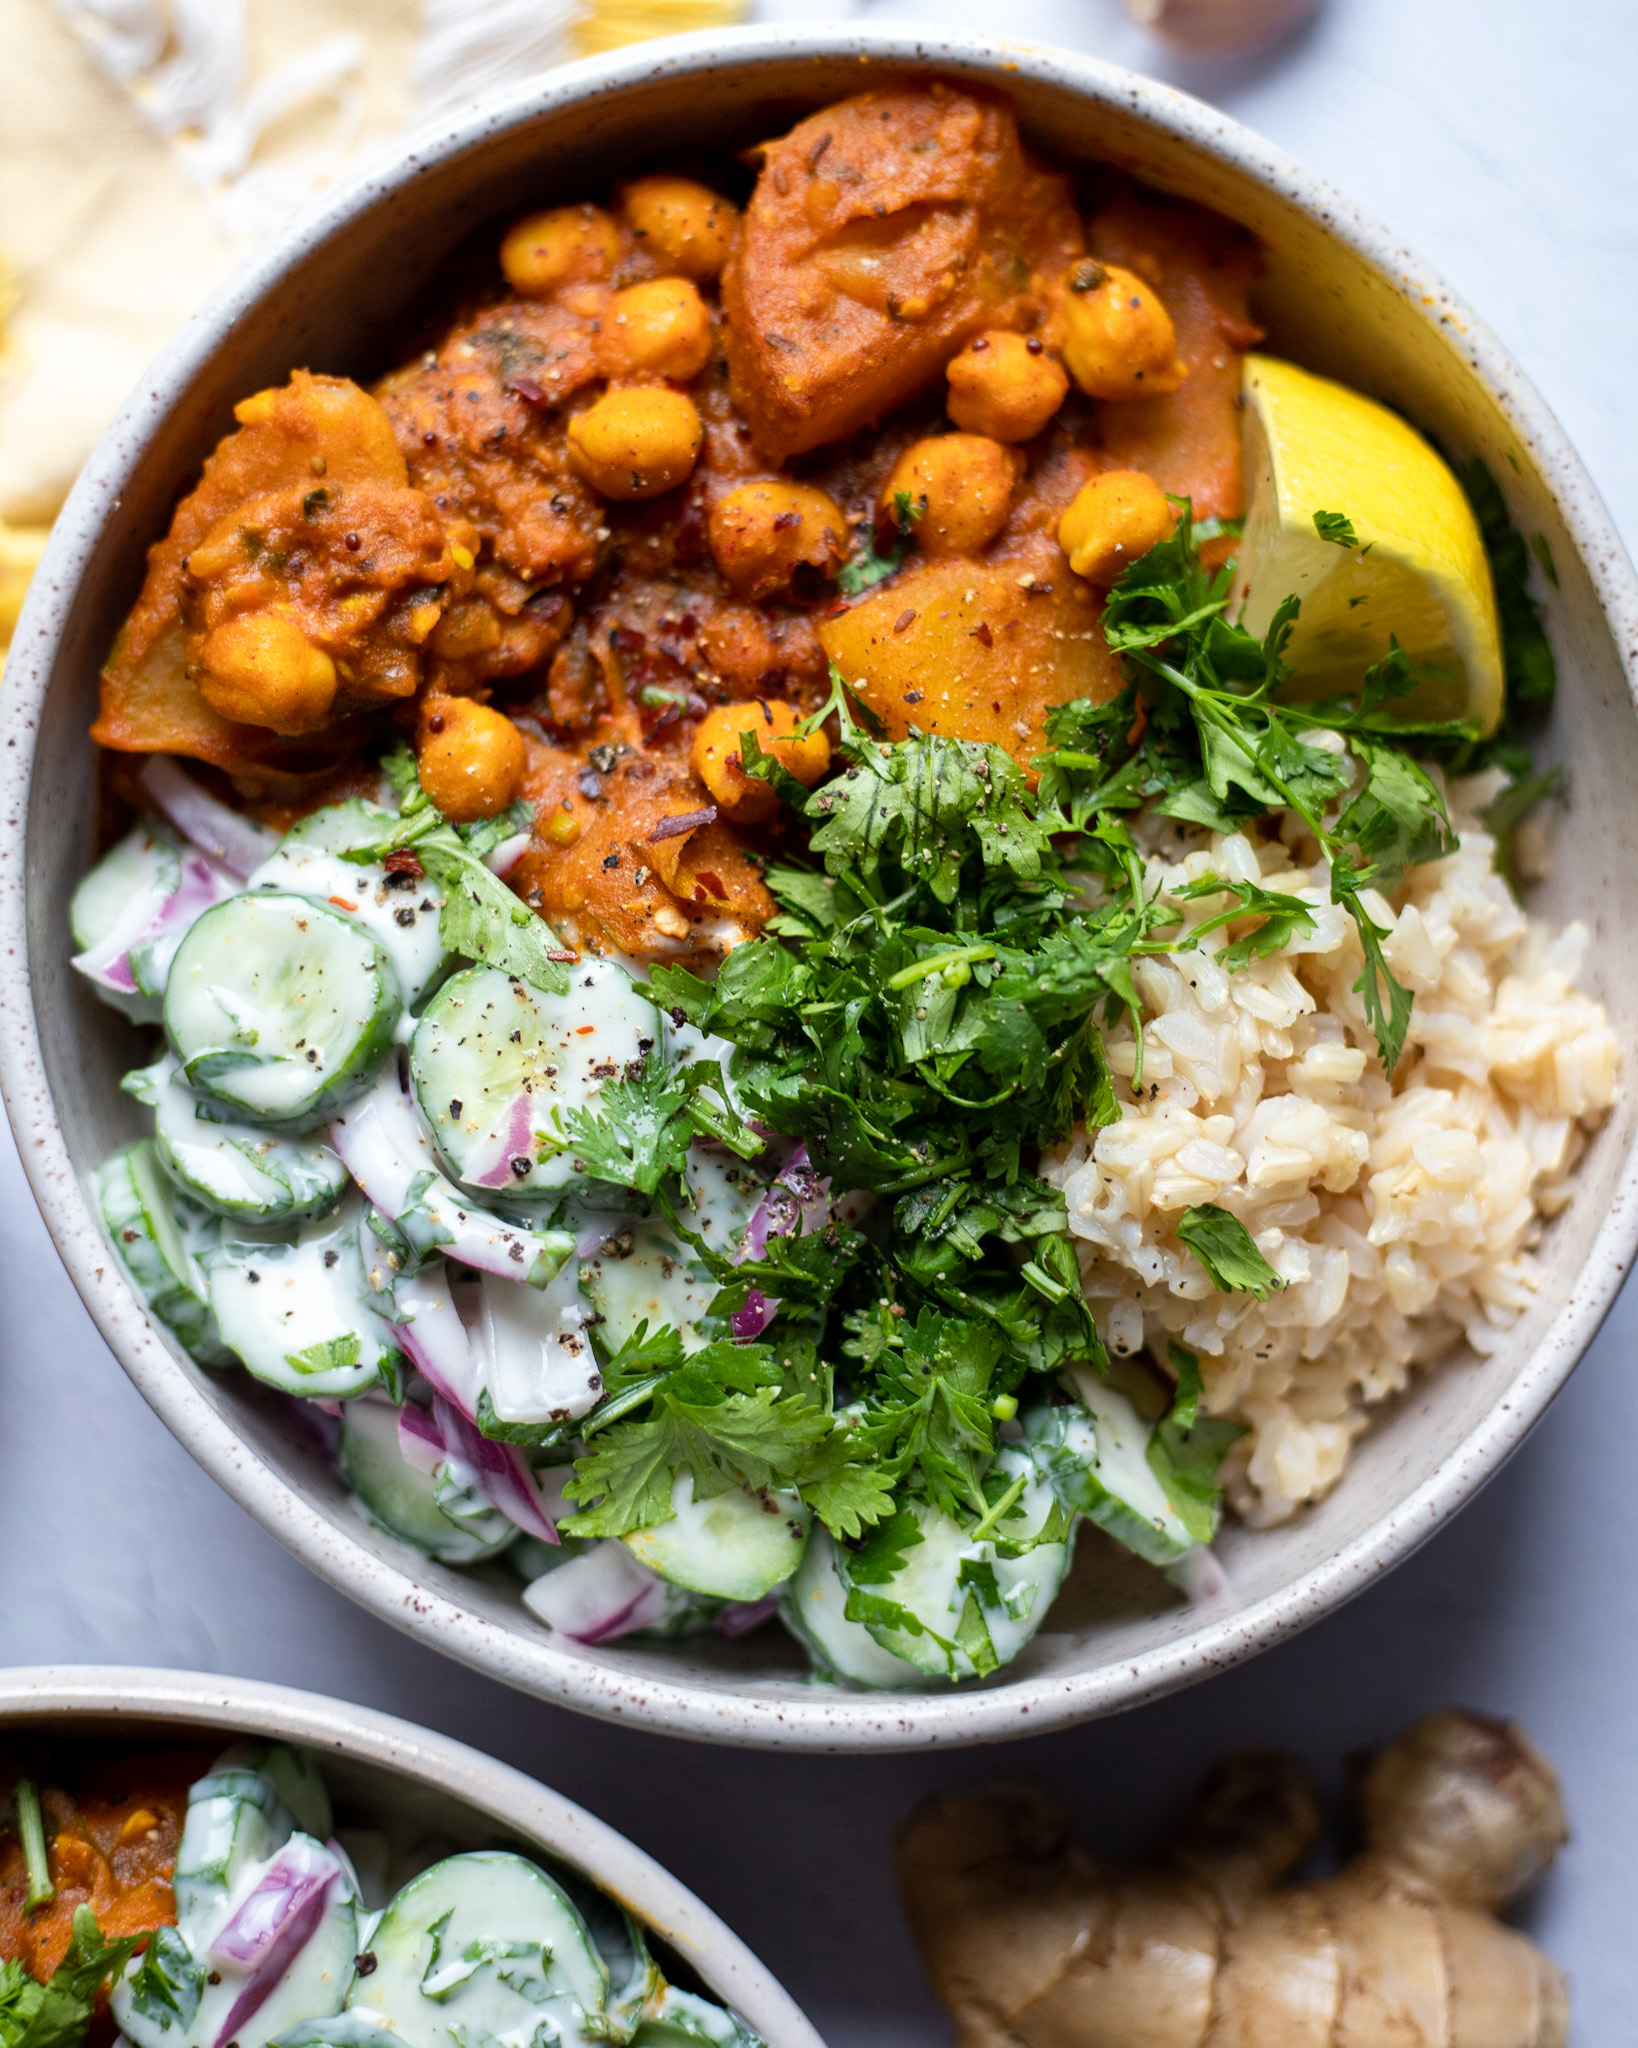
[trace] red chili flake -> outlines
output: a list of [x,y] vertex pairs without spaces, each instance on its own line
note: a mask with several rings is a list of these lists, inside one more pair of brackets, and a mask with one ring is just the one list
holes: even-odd
[[695,811],[671,815],[659,821],[647,838],[647,843],[655,843],[674,837],[679,837],[714,822],[718,814],[716,806],[712,805]]
[[893,629],[895,633],[903,632],[913,623],[917,615],[915,609],[906,609],[895,622]]
[[510,379],[506,388],[530,406],[539,406],[548,402],[548,394],[540,384],[532,379],[521,377]]
[[328,899],[330,904],[346,912],[356,912],[358,906],[356,902],[343,898],[338,895],[331,895]]
[[970,636],[979,641],[982,646],[989,648],[993,647],[994,638],[993,631],[987,622],[982,621],[972,629]]
[[384,858],[383,866],[389,874],[420,878],[424,876],[425,870],[417,854],[410,848],[400,848],[389,852]]
[[777,515],[773,522],[773,530],[777,532],[790,530],[801,525],[801,513],[792,510],[788,510]]
[[727,901],[727,892],[722,882],[714,871],[698,871],[697,879],[716,896],[719,901]]
[[850,608],[845,599],[838,598],[830,603],[825,609],[823,615],[827,618],[835,618],[846,614]]

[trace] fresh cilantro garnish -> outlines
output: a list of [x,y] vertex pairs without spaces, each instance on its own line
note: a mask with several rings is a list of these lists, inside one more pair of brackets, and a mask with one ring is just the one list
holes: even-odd
[[1256,1245],[1244,1223],[1216,1204],[1201,1204],[1186,1209],[1178,1225],[1178,1237],[1205,1267],[1215,1286],[1224,1292],[1247,1291],[1262,1299],[1285,1285]]
[[561,946],[550,928],[485,863],[484,856],[503,840],[534,822],[527,804],[516,805],[502,817],[462,828],[449,823],[420,786],[412,754],[402,747],[383,758],[382,770],[401,800],[399,819],[376,837],[346,849],[341,857],[357,864],[372,864],[398,852],[413,852],[423,871],[440,885],[444,898],[440,918],[440,937],[448,952],[497,968],[549,994],[566,995],[570,984]]
[[[856,597],[885,580],[901,567],[909,548],[908,526],[901,527],[898,539],[878,552],[874,530],[866,521],[856,528],[854,551],[836,573],[835,581],[842,595]],[[911,516],[919,516],[919,510]]]
[[135,2013],[159,2031],[174,2028],[183,2036],[192,2025],[205,1989],[205,1970],[175,1926],[160,1928],[151,1936],[140,1965],[127,1981]]
[[360,1338],[355,1332],[310,1345],[300,1352],[286,1354],[285,1363],[293,1370],[305,1376],[349,1369],[357,1364],[360,1352]]
[[1173,1407],[1152,1431],[1146,1458],[1189,1535],[1197,1542],[1209,1543],[1216,1533],[1221,1513],[1220,1466],[1231,1445],[1246,1433],[1244,1426],[1200,1417],[1199,1410],[1202,1386],[1197,1356],[1173,1341],[1168,1347],[1170,1361],[1178,1379]]
[[1317,510],[1313,515],[1313,525],[1320,538],[1325,541],[1347,550],[1359,549],[1358,536],[1348,515],[1324,510]]
[[40,1985],[17,1960],[0,1964],[0,2048],[78,2048],[91,2021],[96,1997],[106,1981],[121,1970],[133,1952],[148,1937],[141,1934],[105,1942],[91,1907],[82,1904],[74,1911],[70,1944],[48,1983]]
[[669,1176],[680,1173],[692,1138],[705,1137],[747,1159],[760,1155],[764,1142],[749,1131],[732,1107],[717,1062],[699,1060],[686,1067],[672,1067],[648,1057],[636,1074],[604,1084],[596,1110],[576,1109],[566,1118],[565,1133],[585,1174],[651,1196]]

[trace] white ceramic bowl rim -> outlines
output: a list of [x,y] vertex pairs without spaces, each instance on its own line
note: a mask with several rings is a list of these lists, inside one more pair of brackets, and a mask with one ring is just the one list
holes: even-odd
[[1027,44],[846,26],[797,31],[753,29],[684,37],[564,67],[407,146],[234,275],[158,359],[83,472],[57,524],[20,622],[7,673],[7,740],[0,754],[0,887],[0,1081],[32,1188],[73,1280],[123,1367],[178,1440],[259,1522],[325,1579],[381,1617],[493,1677],[578,1710],[689,1738],[758,1746],[881,1750],[1008,1739],[1128,1708],[1235,1664],[1342,1605],[1425,1541],[1517,1448],[1569,1375],[1614,1299],[1638,1244],[1638,1162],[1629,1151],[1576,1285],[1501,1399],[1431,1476],[1318,1566],[1230,1616],[1203,1614],[1189,1634],[1089,1671],[1026,1677],[994,1688],[901,1699],[822,1688],[773,1699],[597,1667],[533,1630],[526,1634],[474,1613],[357,1542],[260,1457],[191,1382],[115,1266],[76,1177],[49,1091],[29,979],[23,875],[29,780],[47,680],[73,588],[153,430],[234,321],[256,305],[293,259],[425,172],[540,114],[580,104],[635,78],[717,71],[728,58],[742,65],[858,54],[886,66],[1042,82],[1163,130],[1252,179],[1360,257],[1464,359],[1519,436],[1577,541],[1634,694],[1638,585],[1603,505],[1556,420],[1496,340],[1429,270],[1347,200],[1259,137],[1189,95],[1092,59]]
[[231,1735],[257,1735],[307,1747],[319,1757],[344,1756],[414,1779],[469,1806],[574,1868],[672,1945],[718,1996],[746,2019],[772,2048],[823,2048],[822,2039],[791,1998],[732,1930],[652,1857],[570,1800],[526,1775],[468,1746],[389,1715],[298,1690],[250,1680],[133,1667],[62,1665],[10,1669],[0,1674],[0,1733],[20,1721],[58,1718],[69,1725],[103,1719],[205,1725]]

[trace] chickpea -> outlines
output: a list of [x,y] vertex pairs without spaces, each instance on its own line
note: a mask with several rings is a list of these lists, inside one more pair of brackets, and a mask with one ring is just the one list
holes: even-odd
[[697,408],[685,394],[659,386],[608,390],[594,404],[570,418],[567,429],[570,462],[582,479],[605,497],[621,500],[651,499],[679,486],[693,470],[704,436]]
[[684,277],[669,277],[635,285],[614,295],[602,317],[599,347],[603,366],[610,376],[654,375],[682,383],[692,379],[704,368],[711,355],[712,337],[709,313],[695,285]]
[[1177,390],[1188,373],[1178,356],[1172,320],[1158,295],[1135,273],[1085,257],[1071,267],[1063,300],[1064,357],[1071,375],[1086,395],[1101,399],[1120,400],[1167,395]]
[[602,209],[586,204],[556,208],[524,217],[507,232],[500,251],[501,268],[514,290],[527,297],[544,297],[566,284],[592,282],[608,276],[618,258],[619,236],[614,221]]
[[331,658],[307,638],[295,621],[279,611],[263,610],[240,614],[215,627],[204,640],[199,687],[207,702],[225,718],[291,735],[316,731],[328,721],[337,691],[337,671]]
[[515,799],[528,762],[525,741],[512,721],[496,710],[465,698],[435,697],[428,700],[422,724],[419,751],[420,784],[437,807],[455,823],[470,823],[499,814]]
[[848,555],[847,522],[832,498],[820,488],[773,478],[741,485],[719,500],[709,516],[710,545],[718,566],[738,596],[758,601],[789,587],[799,567],[806,565],[825,575],[833,572]]
[[1105,471],[1083,486],[1061,517],[1057,534],[1075,573],[1100,586],[1112,585],[1130,564],[1171,535],[1177,515],[1154,480],[1139,470]]
[[460,600],[447,608],[437,619],[431,635],[431,646],[437,654],[447,659],[457,659],[488,653],[501,642],[501,622],[494,608],[483,599],[474,597]]
[[1017,471],[1013,453],[995,440],[974,434],[955,433],[916,442],[898,459],[883,488],[878,508],[881,519],[899,521],[900,498],[908,498],[915,537],[924,552],[933,556],[975,554],[990,542],[1006,522]]
[[742,735],[751,731],[764,751],[773,755],[804,787],[814,787],[829,770],[831,745],[822,730],[804,737],[796,733],[801,718],[793,706],[781,700],[756,700],[720,705],[709,712],[695,732],[689,763],[721,812],[738,823],[756,823],[773,816],[779,800],[770,783],[747,773],[741,763]]
[[618,198],[626,223],[656,259],[695,281],[704,282],[718,277],[726,260],[738,220],[737,210],[727,201],[700,183],[680,177],[656,176],[635,180],[622,188]]
[[1037,338],[993,329],[976,338],[947,365],[949,416],[959,429],[1003,442],[1023,442],[1039,434],[1062,404],[1069,387],[1068,375]]

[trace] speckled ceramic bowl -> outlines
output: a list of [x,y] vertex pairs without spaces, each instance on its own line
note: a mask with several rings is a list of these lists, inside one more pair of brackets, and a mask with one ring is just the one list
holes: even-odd
[[440,1569],[364,1527],[293,1410],[239,1373],[202,1373],[147,1318],[93,1222],[80,1177],[138,1126],[115,1080],[134,1058],[129,1033],[69,974],[66,903],[92,852],[94,756],[86,736],[99,664],[138,585],[145,553],[242,396],[295,366],[372,376],[402,352],[407,312],[451,247],[491,217],[586,194],[659,152],[750,142],[894,69],[932,70],[1005,88],[1033,142],[1060,162],[1106,158],[1247,223],[1269,252],[1257,303],[1273,348],[1391,400],[1459,456],[1482,455],[1502,480],[1521,529],[1546,535],[1561,576],[1549,620],[1564,678],[1551,751],[1570,768],[1574,798],[1539,909],[1593,925],[1589,978],[1628,1047],[1638,1040],[1638,733],[1629,667],[1638,646],[1638,588],[1603,508],[1557,425],[1498,344],[1393,238],[1267,144],[1187,96],[1084,58],[1023,45],[833,28],[794,34],[755,30],[686,39],[568,68],[403,152],[236,277],[178,337],[97,450],[57,527],[10,656],[1,769],[0,1075],[28,1173],[65,1261],[118,1359],[174,1433],[253,1515],[325,1578],[386,1619],[498,1678],[574,1708],[683,1735],[735,1743],[868,1749],[1000,1739],[1123,1708],[1232,1664],[1331,1611],[1412,1551],[1502,1464],[1562,1385],[1618,1290],[1638,1231],[1632,1085],[1586,1157],[1575,1200],[1546,1236],[1540,1297],[1495,1356],[1451,1360],[1381,1418],[1332,1497],[1279,1531],[1223,1535],[1228,1590],[1192,1607],[1091,1539],[1042,1632],[1022,1657],[982,1688],[880,1697],[807,1685],[796,1649],[771,1627],[739,1640],[579,1647],[554,1637],[523,1609],[513,1583]]
[[393,1885],[442,1855],[503,1844],[543,1856],[583,1876],[626,1908],[669,1950],[661,1964],[687,1988],[701,1988],[740,2014],[771,2048],[824,2048],[816,2029],[748,1948],[684,1886],[622,1836],[561,1795],[476,1750],[393,1717],[309,1693],[247,1680],[137,1668],[68,1665],[13,1669],[0,1674],[0,1740],[23,1737],[45,1743],[98,1742],[114,1747],[223,1746],[247,1734],[308,1747],[319,1757],[340,1826],[374,1829],[387,1837],[387,1865]]

